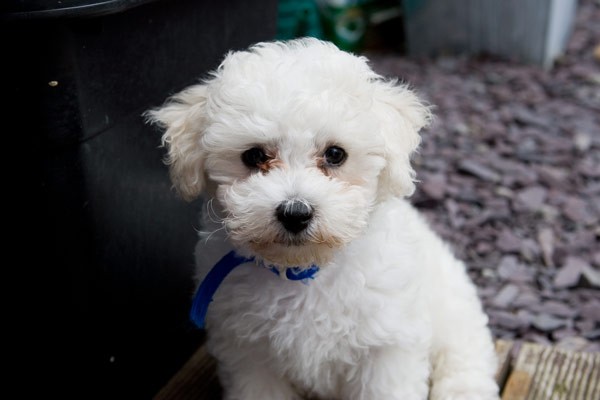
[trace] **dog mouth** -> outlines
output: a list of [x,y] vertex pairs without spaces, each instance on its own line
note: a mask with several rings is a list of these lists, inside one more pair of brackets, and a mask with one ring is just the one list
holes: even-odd
[[330,260],[338,249],[348,242],[344,236],[339,236],[327,230],[319,229],[315,225],[301,232],[295,234],[279,229],[270,230],[266,228],[249,238],[248,235],[231,237],[236,244],[242,248],[246,248],[251,253],[268,264],[287,267],[294,266],[307,267],[313,265],[325,266]]
[[308,267],[312,265],[317,265],[321,266],[325,264],[330,260],[335,248],[332,244],[323,242],[316,242],[304,235],[304,237],[278,237],[269,241],[259,240],[246,242],[246,245],[252,253],[267,264],[282,267]]
[[310,231],[300,234],[296,234],[280,233],[276,235],[270,240],[264,240],[264,238],[249,241],[258,248],[265,248],[275,244],[283,247],[296,248],[315,245],[323,245],[327,247],[332,248],[341,246],[344,242],[343,240],[332,235],[327,235],[320,232],[311,232]]
[[252,240],[251,243],[255,246],[259,248],[264,248],[274,244],[279,245],[285,247],[300,247],[314,243],[308,235],[294,235],[282,234],[276,236],[270,240]]
[[287,238],[283,239],[277,239],[273,241],[274,244],[283,245],[281,246],[288,247],[300,247],[305,245],[309,242],[306,239],[302,238]]

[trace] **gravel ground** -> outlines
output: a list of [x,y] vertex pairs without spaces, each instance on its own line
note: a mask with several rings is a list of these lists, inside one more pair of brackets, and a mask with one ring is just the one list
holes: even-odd
[[421,209],[433,226],[451,245],[455,253],[467,263],[470,275],[477,284],[495,337],[558,344],[564,348],[600,352],[600,1],[580,0],[576,24],[565,54],[551,71],[490,58],[442,58],[435,60],[410,60],[397,55],[381,53],[368,54],[375,70],[386,76],[397,76],[409,83],[435,107],[436,122],[424,132],[421,150],[414,160],[420,185],[412,200]]

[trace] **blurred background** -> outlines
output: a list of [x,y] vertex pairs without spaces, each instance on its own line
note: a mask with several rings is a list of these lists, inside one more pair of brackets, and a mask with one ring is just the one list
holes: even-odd
[[14,229],[17,247],[26,249],[23,266],[12,269],[15,294],[8,305],[17,358],[14,370],[38,382],[18,386],[21,394],[42,390],[70,398],[151,398],[202,343],[203,333],[193,328],[187,316],[193,290],[193,254],[202,199],[188,205],[172,192],[157,130],[145,124],[140,114],[215,69],[228,49],[242,49],[257,41],[312,36],[332,41],[345,50],[366,55],[376,72],[408,83],[435,107],[436,121],[424,131],[422,147],[414,159],[420,185],[411,200],[464,261],[478,287],[495,337],[555,344],[570,349],[600,352],[600,2],[596,0],[354,0],[282,0],[213,2],[194,0],[99,0],[27,1],[7,0],[0,5],[0,26],[7,105],[3,111],[7,140],[26,150],[14,163],[25,164],[15,185],[19,207],[25,209]]

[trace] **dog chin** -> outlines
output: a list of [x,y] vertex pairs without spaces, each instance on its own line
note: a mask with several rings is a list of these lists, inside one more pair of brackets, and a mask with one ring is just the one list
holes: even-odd
[[292,241],[286,240],[281,243],[273,242],[267,244],[263,243],[250,243],[246,246],[255,257],[268,265],[284,268],[287,267],[304,267],[308,268],[315,265],[321,267],[330,262],[338,246],[331,246],[330,244],[318,243],[313,243],[297,239]]

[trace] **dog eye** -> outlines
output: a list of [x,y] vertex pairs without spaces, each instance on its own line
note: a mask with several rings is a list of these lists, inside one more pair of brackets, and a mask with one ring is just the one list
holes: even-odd
[[336,146],[332,146],[327,148],[324,154],[324,158],[326,162],[329,166],[338,166],[342,164],[347,158],[347,154],[343,148]]
[[268,161],[268,157],[263,149],[258,147],[253,147],[243,152],[241,156],[242,162],[249,168],[258,168],[262,164]]

